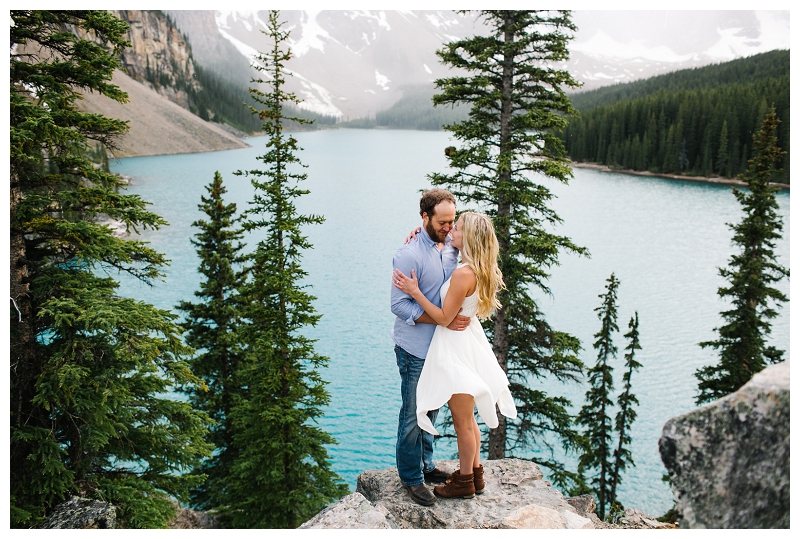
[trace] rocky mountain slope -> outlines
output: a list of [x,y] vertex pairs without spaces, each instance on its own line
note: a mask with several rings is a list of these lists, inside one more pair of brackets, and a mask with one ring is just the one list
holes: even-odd
[[121,55],[122,70],[115,73],[113,82],[129,95],[129,103],[124,105],[98,94],[87,93],[76,105],[82,110],[129,121],[130,131],[118,141],[119,148],[113,156],[121,157],[199,152],[246,147],[245,143],[216,124],[205,121],[191,113],[191,93],[202,91],[195,79],[195,72],[191,49],[185,38],[172,21],[160,11],[117,10],[111,12],[129,24],[128,40],[132,43]]
[[205,121],[143,84],[133,79],[121,71],[117,71],[112,81],[128,94],[130,102],[124,105],[98,94],[86,94],[76,105],[82,110],[129,121],[130,131],[119,139],[119,151],[114,152],[114,157],[123,157],[188,153],[240,148],[247,147],[246,143],[226,131],[217,124]]
[[126,49],[120,58],[124,69],[127,75],[184,108],[190,109],[189,97],[186,88],[200,90],[199,85],[194,81],[195,73],[191,48],[173,22],[161,12],[140,10],[111,10],[113,14],[129,24],[129,40],[133,46]]

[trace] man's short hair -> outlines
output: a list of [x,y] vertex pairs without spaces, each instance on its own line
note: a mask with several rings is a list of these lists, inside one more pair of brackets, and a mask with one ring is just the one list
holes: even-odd
[[455,206],[456,202],[452,193],[446,190],[437,188],[433,188],[424,192],[422,197],[420,200],[420,215],[427,214],[430,219],[435,215],[435,208],[441,201],[451,201]]

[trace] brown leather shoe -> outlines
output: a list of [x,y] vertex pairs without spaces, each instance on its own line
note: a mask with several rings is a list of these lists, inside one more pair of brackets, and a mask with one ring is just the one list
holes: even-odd
[[479,467],[473,469],[474,480],[473,481],[475,489],[475,494],[482,494],[485,488],[484,475],[484,470],[483,465],[479,465]]
[[445,485],[439,485],[434,488],[434,493],[443,498],[473,498],[475,494],[474,474],[462,475],[458,469],[449,476]]
[[417,503],[424,506],[429,506],[433,505],[435,501],[435,497],[427,487],[423,483],[411,486],[405,485],[405,488],[413,500]]
[[447,479],[449,475],[448,473],[436,467],[432,471],[424,473],[424,478],[425,482],[430,483],[444,483]]

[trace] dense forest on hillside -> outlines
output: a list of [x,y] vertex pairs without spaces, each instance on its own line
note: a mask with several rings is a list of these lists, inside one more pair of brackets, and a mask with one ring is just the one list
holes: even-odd
[[[188,87],[193,108],[192,112],[205,120],[210,120],[227,123],[247,133],[256,133],[262,130],[262,122],[257,115],[251,113],[250,109],[242,104],[254,105],[247,88],[223,79],[213,71],[205,69],[201,65],[195,64],[196,77],[202,88],[200,92],[194,92]],[[336,123],[336,117],[323,115],[300,109],[292,109],[291,115],[309,120],[313,120],[316,125],[332,125]],[[293,128],[300,127],[292,123],[286,127]]]
[[444,125],[465,120],[468,115],[468,108],[463,106],[447,106],[433,107],[432,97],[436,90],[431,86],[408,86],[403,89],[403,97],[390,108],[376,113],[375,118],[358,119],[337,124],[342,127],[366,128],[381,127],[399,129],[426,130],[439,130]]
[[575,93],[570,95],[573,106],[579,110],[586,110],[602,105],[612,104],[619,101],[634,99],[657,93],[662,90],[673,91],[681,90],[708,89],[738,83],[780,77],[789,73],[790,53],[785,50],[776,50],[737,59],[728,62],[672,72],[628,83],[611,85],[584,92]]
[[[744,60],[678,72],[628,84],[593,91],[587,99],[574,96],[573,103],[581,109],[580,117],[572,120],[562,135],[569,155],[576,162],[593,162],[619,168],[664,173],[708,176],[735,177],[745,169],[752,150],[752,137],[763,121],[769,106],[774,105],[781,123],[778,130],[778,145],[787,152],[783,162],[783,174],[775,180],[789,183],[789,52],[774,51]],[[586,104],[602,102],[607,103],[589,108]]]

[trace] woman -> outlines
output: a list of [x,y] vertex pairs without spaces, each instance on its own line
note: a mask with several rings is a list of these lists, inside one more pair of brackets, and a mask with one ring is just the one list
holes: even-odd
[[[487,318],[500,306],[496,293],[504,286],[497,262],[498,244],[491,221],[486,215],[465,211],[451,231],[451,245],[460,251],[462,262],[441,288],[442,308],[437,307],[420,292],[414,271],[409,278],[397,269],[393,274],[394,286],[413,297],[438,324],[433,337],[417,387],[417,418],[420,428],[434,434],[438,434],[425,413],[449,403],[457,438],[460,468],[448,476],[447,484],[434,487],[435,495],[446,498],[470,498],[484,490],[483,468],[480,462],[480,432],[474,414],[474,406],[487,426],[495,429],[498,425],[495,403],[505,417],[516,418],[516,409],[508,387],[507,377],[499,365],[477,317]],[[465,331],[451,331],[446,327],[461,310],[460,315],[472,317],[472,321]]]

